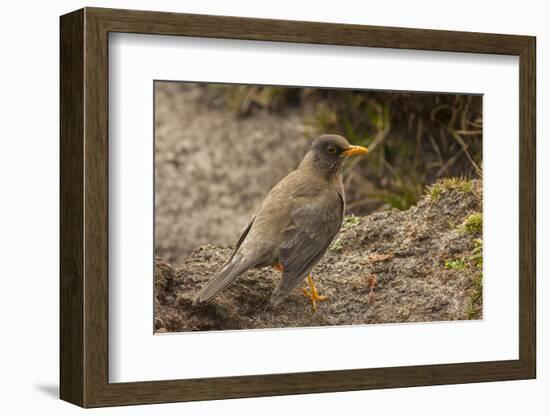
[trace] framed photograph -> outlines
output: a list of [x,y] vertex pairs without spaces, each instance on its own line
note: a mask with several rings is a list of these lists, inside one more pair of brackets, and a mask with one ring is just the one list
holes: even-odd
[[61,139],[60,398],[83,407],[92,407],[523,379],[536,377],[535,288],[535,37],[91,8],[61,16]]

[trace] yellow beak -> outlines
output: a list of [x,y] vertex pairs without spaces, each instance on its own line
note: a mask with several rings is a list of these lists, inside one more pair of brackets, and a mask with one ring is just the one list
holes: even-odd
[[366,147],[360,146],[350,146],[349,148],[341,153],[342,155],[347,157],[355,155],[359,155],[368,153],[368,149]]

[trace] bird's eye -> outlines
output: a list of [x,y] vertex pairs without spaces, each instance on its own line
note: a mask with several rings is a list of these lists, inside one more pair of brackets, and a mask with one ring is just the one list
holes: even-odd
[[329,146],[327,149],[328,153],[333,154],[337,153],[336,152],[336,147],[333,146]]

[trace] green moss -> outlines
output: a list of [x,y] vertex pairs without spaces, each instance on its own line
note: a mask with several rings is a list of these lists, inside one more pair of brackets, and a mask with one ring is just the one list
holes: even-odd
[[450,178],[446,178],[439,180],[433,184],[427,187],[427,192],[431,199],[435,201],[442,195],[447,192],[454,190],[464,193],[473,192],[473,185],[471,181],[467,179],[455,177]]
[[476,319],[480,318],[482,307],[483,280],[483,275],[480,271],[476,276],[473,282],[473,291],[470,297],[467,313],[469,319]]
[[472,250],[472,254],[470,258],[474,265],[478,270],[482,270],[483,266],[483,260],[482,249],[483,243],[482,239],[475,239],[474,242],[474,247]]
[[455,270],[459,270],[464,269],[466,268],[466,264],[465,260],[463,258],[459,259],[447,260],[445,262],[445,268]]
[[477,213],[470,214],[458,228],[462,232],[468,232],[473,234],[482,232],[483,218],[482,213],[476,212]]
[[360,218],[352,214],[353,215],[346,216],[344,219],[342,226],[342,230],[347,230],[353,228],[359,224],[360,222]]
[[331,244],[328,249],[332,252],[336,252],[337,253],[341,252],[343,248],[343,244],[340,238],[336,238]]
[[445,261],[445,268],[453,270],[467,270],[467,272],[472,274],[471,292],[466,312],[467,319],[478,319],[481,317],[482,307],[483,281],[483,256],[482,252],[483,246],[483,240],[478,238],[473,240],[473,248],[472,248],[469,256]]
[[473,290],[469,301],[468,312],[467,310],[468,319],[476,319],[480,318],[482,307],[483,279],[483,258],[482,254],[483,242],[481,239],[474,239],[474,246],[471,253],[470,259],[471,263],[480,271],[475,276],[473,282]]

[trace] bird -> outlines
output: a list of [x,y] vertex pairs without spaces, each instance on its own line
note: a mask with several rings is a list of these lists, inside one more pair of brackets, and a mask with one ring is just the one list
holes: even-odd
[[342,172],[345,159],[351,156],[368,153],[367,147],[351,145],[345,137],[334,134],[325,134],[315,139],[296,169],[279,181],[270,191],[240,236],[230,257],[218,272],[196,294],[193,303],[197,305],[210,302],[217,295],[249,269],[271,266],[283,275],[271,295],[270,302],[273,307],[277,306],[288,296],[290,292],[307,279],[310,289],[303,287],[303,293],[310,299],[313,309],[317,311],[317,302],[326,301],[327,297],[319,294],[310,272],[321,258],[339,231],[344,218],[345,200]]

